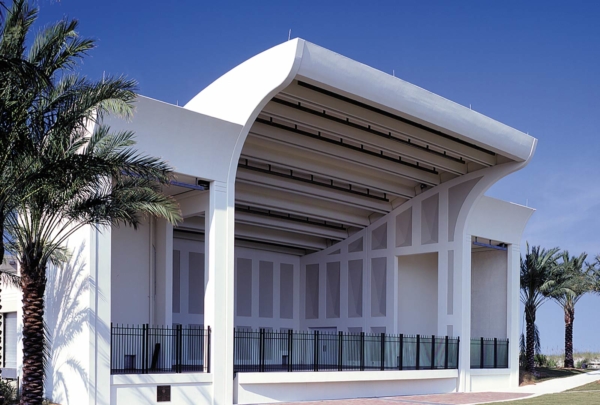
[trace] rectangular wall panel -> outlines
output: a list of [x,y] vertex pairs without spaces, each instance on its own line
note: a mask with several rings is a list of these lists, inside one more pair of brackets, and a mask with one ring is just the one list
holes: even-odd
[[362,317],[363,295],[363,260],[350,260],[348,263],[348,317],[353,318],[358,317]]
[[387,265],[387,258],[376,258],[372,259],[371,280],[371,316],[378,317],[386,316],[386,301],[387,297],[386,288],[386,279],[387,273],[386,269]]
[[305,319],[319,319],[319,264],[306,265],[305,302]]
[[181,287],[180,272],[180,250],[173,250],[173,283],[172,287],[173,291],[172,296],[172,307],[173,313],[180,313],[180,307],[181,297],[180,291]]
[[259,317],[268,318],[273,318],[273,292],[274,288],[273,269],[273,262],[261,261],[259,263]]
[[205,286],[204,267],[204,253],[190,252],[189,255],[189,281],[188,286],[189,296],[189,314],[204,314],[204,290]]
[[281,264],[280,267],[280,318],[285,319],[293,319],[294,288],[293,265],[289,264]]
[[454,250],[450,250],[448,253],[448,274],[447,297],[447,315],[453,315],[454,291]]
[[340,318],[340,262],[327,263],[326,282],[326,318]]
[[250,317],[252,314],[252,260],[242,258],[238,258],[235,278],[236,286],[236,312],[238,316],[245,316]]

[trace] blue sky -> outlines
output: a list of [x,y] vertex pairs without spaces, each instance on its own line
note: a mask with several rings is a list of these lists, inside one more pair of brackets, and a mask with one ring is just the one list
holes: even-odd
[[[489,195],[537,208],[522,240],[548,247],[558,246],[575,254],[585,251],[592,256],[600,253],[600,184],[597,173],[600,119],[600,1],[422,1],[237,1],[127,1],[38,0],[41,10],[40,23],[45,24],[66,16],[79,19],[81,35],[96,38],[98,46],[84,62],[81,73],[97,79],[104,74],[123,74],[138,80],[141,94],[169,102],[183,104],[219,76],[250,57],[287,39],[290,28],[293,36],[303,38],[418,85],[539,138],[536,156],[527,168],[503,180],[489,191]],[[577,307],[575,326],[575,349],[600,351],[599,324],[600,297],[590,296],[583,299]],[[564,332],[562,311],[555,303],[547,302],[538,315],[544,351],[562,350]]]

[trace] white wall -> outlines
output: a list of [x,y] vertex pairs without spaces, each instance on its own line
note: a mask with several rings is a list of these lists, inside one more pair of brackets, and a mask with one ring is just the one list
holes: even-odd
[[157,397],[157,387],[166,385],[170,386],[171,392],[171,404],[179,404],[212,405],[212,382],[213,378],[212,374],[192,373],[186,374],[122,375],[111,376],[111,405],[155,404]]
[[507,252],[499,250],[489,250],[485,251],[473,251],[471,263],[471,335],[474,339],[480,337],[491,338],[507,338]]
[[437,334],[438,322],[438,256],[436,252],[427,254],[402,256],[398,257],[398,332],[408,334],[432,335]]
[[[299,265],[299,256],[241,247],[236,247],[235,251],[236,265],[236,275],[235,292],[236,300],[235,309],[236,313],[235,320],[235,326],[255,329],[264,328],[278,329],[283,328],[298,330],[299,326],[299,304],[300,300],[299,287],[300,282]],[[282,291],[280,287],[282,266],[286,267],[291,265],[293,273],[293,291]],[[238,275],[240,259],[251,263],[251,285],[240,284]],[[263,275],[269,275],[269,268],[273,269],[272,288],[272,295],[268,296],[261,294],[261,261],[263,265]],[[252,290],[250,294],[251,301],[250,316],[243,316],[239,314],[237,301],[242,295],[247,297],[248,289]],[[282,318],[280,313],[282,298],[286,299],[291,295],[293,305],[293,319]],[[263,296],[262,306],[265,311],[261,314],[261,296]],[[270,284],[272,280],[268,279],[262,281]],[[269,316],[269,306],[272,310],[273,315]],[[271,301],[266,303],[265,299]]]
[[151,226],[147,221],[139,225],[137,230],[127,226],[113,227],[112,232],[111,282],[112,294],[112,310],[111,319],[114,324],[133,324],[138,325],[150,323],[150,312],[151,298],[155,298],[150,294],[152,252],[151,247]]
[[421,394],[447,393],[456,391],[457,370],[434,370],[414,371],[407,370],[403,371],[373,371],[365,372],[357,371],[310,373],[238,373],[234,381],[234,403],[239,404],[274,403],[279,402],[355,398]]

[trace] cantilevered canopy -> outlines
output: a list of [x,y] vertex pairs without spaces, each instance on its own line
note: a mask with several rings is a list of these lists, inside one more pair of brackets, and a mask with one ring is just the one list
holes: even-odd
[[242,125],[236,183],[236,237],[241,240],[297,248],[301,252],[317,251],[342,240],[423,191],[461,175],[511,161],[523,162],[531,158],[535,145],[534,138],[416,86],[312,44],[298,39],[268,50],[230,71],[189,102],[185,108]]

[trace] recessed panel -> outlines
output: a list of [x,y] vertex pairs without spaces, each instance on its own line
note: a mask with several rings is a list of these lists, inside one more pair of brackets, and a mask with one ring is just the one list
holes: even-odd
[[371,316],[378,317],[386,316],[386,304],[387,294],[386,290],[387,264],[387,258],[376,258],[372,259],[371,280]]
[[268,318],[273,318],[273,291],[274,287],[273,268],[273,262],[263,261],[259,261],[259,317]]
[[340,262],[327,263],[326,278],[326,318],[340,318]]
[[237,288],[236,299],[236,314],[239,316],[244,316],[248,317],[252,315],[252,260],[243,258],[238,258],[237,261],[236,275],[235,279]]
[[287,319],[293,319],[294,301],[294,289],[293,266],[292,264],[281,264],[280,267],[280,318]]
[[319,264],[306,265],[305,293],[305,319],[319,319]]
[[189,314],[204,314],[204,289],[205,285],[204,268],[204,253],[190,252],[189,255],[189,281],[188,286],[189,296]]

